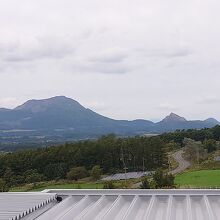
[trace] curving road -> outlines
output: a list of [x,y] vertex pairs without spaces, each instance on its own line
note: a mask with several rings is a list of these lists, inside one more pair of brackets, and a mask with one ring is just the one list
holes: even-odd
[[[186,161],[183,157],[182,154],[183,156],[183,151],[182,149],[176,152],[171,155],[178,164],[179,164],[177,168],[169,172],[169,174],[170,174],[174,175],[182,172],[191,166],[190,162]],[[132,188],[139,188],[141,186],[142,182],[137,182],[139,183],[134,184]]]
[[183,150],[180,150],[178,151],[173,154],[172,155],[172,156],[177,163],[179,164],[177,168],[169,172],[170,174],[174,175],[182,172],[187,169],[191,165],[190,162],[186,161],[183,157],[182,154],[183,156]]

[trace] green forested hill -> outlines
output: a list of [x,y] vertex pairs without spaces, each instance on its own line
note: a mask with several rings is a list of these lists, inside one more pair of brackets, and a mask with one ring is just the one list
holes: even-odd
[[[140,137],[118,138],[113,135],[104,136],[98,140],[82,141],[71,143],[67,143],[63,145],[52,147],[22,150],[8,153],[0,153],[0,179],[4,180],[10,186],[14,186],[25,183],[29,183],[44,180],[51,180],[64,179],[67,177],[67,173],[73,168],[80,167],[88,173],[96,165],[100,166],[104,174],[118,172],[122,172],[125,167],[129,171],[151,170],[155,170],[158,168],[167,168],[168,162],[168,153],[184,145],[184,138],[190,138],[191,142],[196,144],[195,149],[201,148],[202,152],[212,152],[219,148],[218,145],[220,138],[220,126],[209,129],[195,130],[185,130],[168,133],[159,136],[151,137]],[[188,150],[193,150],[194,145],[192,144]],[[199,141],[198,144],[193,140]]]
[[94,165],[99,165],[102,169],[104,173],[110,173],[123,170],[124,166],[123,159],[128,170],[143,170],[143,163],[144,165],[144,169],[151,170],[167,166],[167,160],[165,148],[165,143],[161,138],[157,137],[148,138],[146,137],[140,137],[121,139],[116,138],[112,134],[95,141],[86,141],[62,145],[61,146],[53,147],[19,151],[11,153],[5,153],[0,156],[0,176],[12,185],[20,184],[28,181],[32,178],[37,177],[48,180],[65,178],[67,173],[71,168],[84,166],[87,170],[91,170]]

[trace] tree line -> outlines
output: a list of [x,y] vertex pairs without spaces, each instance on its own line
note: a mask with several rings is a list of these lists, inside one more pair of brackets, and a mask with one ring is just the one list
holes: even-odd
[[49,180],[64,179],[70,177],[74,171],[73,168],[82,167],[84,167],[86,171],[91,172],[94,166],[99,166],[103,173],[108,174],[119,172],[122,172],[125,168],[127,171],[154,170],[163,167],[167,167],[168,162],[166,148],[166,143],[159,137],[143,137],[121,138],[117,138],[113,135],[108,135],[97,140],[83,141],[73,143],[69,143],[59,146],[35,149],[22,150],[10,153],[5,153],[0,155],[0,177],[6,182],[9,187],[27,183],[45,180]]
[[188,142],[192,147],[188,149],[189,155],[195,155],[191,152],[199,152],[202,158],[204,154],[200,147],[204,148],[208,153],[217,150],[220,137],[220,125],[213,128],[198,130],[194,129],[184,130],[168,133],[153,137],[138,137],[118,138],[113,135],[104,136],[97,140],[91,140],[68,143],[58,146],[34,149],[29,149],[6,153],[0,153],[0,187],[4,185],[8,187],[45,180],[74,179],[78,179],[77,175],[87,176],[94,172],[98,173],[110,174],[118,172],[123,172],[125,168],[128,171],[151,171],[159,168],[166,169],[168,166],[168,152],[186,145],[186,137],[198,142]]
[[212,128],[197,129],[179,130],[174,131],[176,132],[165,133],[161,135],[161,137],[165,142],[169,142],[172,141],[181,145],[182,147],[184,144],[184,138],[189,138],[194,140],[204,142],[202,141],[213,139],[211,140],[219,141],[220,139],[220,126],[218,125]]

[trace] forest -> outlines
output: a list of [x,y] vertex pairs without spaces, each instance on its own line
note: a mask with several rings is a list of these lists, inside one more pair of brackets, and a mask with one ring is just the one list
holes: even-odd
[[144,137],[124,138],[126,139],[117,138],[113,135],[108,135],[97,140],[89,141],[84,141],[73,143],[68,143],[60,146],[34,149],[22,150],[10,153],[3,153],[0,157],[0,175],[9,185],[16,185],[31,181],[43,179],[47,180],[60,179],[66,178],[67,172],[69,172],[71,168],[78,167],[85,167],[89,172],[95,165],[99,165],[101,168],[103,173],[112,173],[122,171],[125,163],[128,170],[143,170],[143,161],[144,163],[144,169],[149,170],[153,170],[157,168],[167,166],[167,161],[164,141],[160,137],[148,138]]
[[213,128],[198,130],[185,130],[162,134],[161,136],[147,137],[141,136],[125,138],[119,138],[112,134],[96,140],[91,140],[68,143],[58,146],[53,146],[44,148],[20,150],[15,152],[0,153],[0,182],[4,181],[8,187],[16,186],[26,183],[31,183],[46,180],[56,180],[69,178],[71,169],[82,167],[89,173],[96,167],[100,167],[103,174],[110,174],[123,171],[125,169],[129,171],[151,171],[156,170],[159,168],[166,169],[168,166],[168,153],[173,150],[183,147],[185,138],[191,139],[202,143],[202,147],[207,149],[207,151],[211,151],[215,150],[216,146],[215,142],[220,140],[220,125]]

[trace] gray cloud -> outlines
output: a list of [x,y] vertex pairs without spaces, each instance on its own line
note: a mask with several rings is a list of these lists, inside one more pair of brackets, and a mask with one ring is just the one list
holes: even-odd
[[5,107],[15,106],[30,98],[44,98],[55,95],[65,95],[76,99],[86,106],[93,106],[91,103],[103,103],[93,107],[102,114],[115,118],[133,119],[138,118],[160,118],[171,111],[175,111],[187,118],[206,118],[211,116],[220,119],[220,107],[218,97],[220,90],[219,84],[220,80],[219,67],[220,47],[218,47],[220,34],[219,24],[220,26],[219,1],[187,0],[183,1],[165,0],[108,0],[104,1],[98,0],[62,0],[44,0],[12,1],[1,0],[0,7],[0,106]]
[[177,107],[172,105],[173,104],[166,103],[162,103],[158,105],[157,108],[157,109],[169,112],[171,112],[179,110]]
[[89,61],[101,63],[119,63],[124,61],[128,55],[128,52],[121,50],[123,49],[112,48],[111,49],[101,52],[97,52],[99,53],[95,54],[89,58]]
[[105,61],[99,62],[89,61],[85,61],[83,62],[74,64],[72,67],[73,71],[76,72],[84,73],[88,73],[109,74],[124,74],[129,72],[133,69],[132,67],[125,64],[122,64],[118,62],[113,62],[108,61],[104,62]]
[[218,97],[213,97],[215,96],[211,97],[207,97],[201,98],[197,101],[198,104],[207,105],[219,105],[220,103],[220,98]]
[[74,47],[70,40],[66,41],[65,37],[61,38],[49,37],[37,37],[39,38],[34,38],[28,39],[29,41],[27,42],[23,39],[19,41],[18,40],[10,43],[6,43],[2,42],[0,44],[0,56],[4,61],[13,62],[18,62],[31,61],[43,59],[47,58],[52,59],[59,59],[64,58],[64,57],[74,53],[75,48]]
[[187,48],[175,48],[173,49],[151,49],[147,50],[139,49],[137,51],[142,53],[144,56],[149,57],[166,58],[168,59],[173,58],[184,57],[182,58],[189,56],[193,54],[192,51]]

